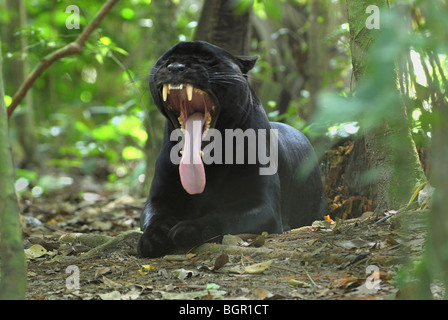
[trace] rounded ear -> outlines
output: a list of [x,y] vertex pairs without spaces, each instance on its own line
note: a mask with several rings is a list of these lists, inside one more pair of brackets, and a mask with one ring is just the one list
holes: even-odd
[[235,57],[238,62],[240,66],[240,68],[243,74],[247,74],[254,66],[259,57],[260,56],[239,56]]

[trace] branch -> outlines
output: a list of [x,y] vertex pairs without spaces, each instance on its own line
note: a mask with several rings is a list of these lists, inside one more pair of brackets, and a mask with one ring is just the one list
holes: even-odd
[[98,26],[102,20],[119,0],[109,0],[101,9],[74,42],[72,42],[44,57],[40,62],[28,76],[15,94],[10,105],[7,109],[8,117],[9,118],[18,105],[22,100],[37,78],[56,61],[67,56],[79,53],[87,39]]

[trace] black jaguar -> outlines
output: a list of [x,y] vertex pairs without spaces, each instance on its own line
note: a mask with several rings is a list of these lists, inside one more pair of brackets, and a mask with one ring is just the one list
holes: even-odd
[[[276,233],[309,224],[327,214],[327,206],[315,153],[307,138],[296,129],[281,123],[269,122],[263,107],[247,81],[247,74],[253,67],[258,57],[237,57],[210,43],[196,41],[179,43],[166,52],[156,63],[151,71],[149,83],[152,96],[156,105],[167,119],[165,129],[163,146],[157,162],[149,196],[141,216],[141,226],[143,233],[138,244],[138,253],[144,257],[156,257],[211,241],[219,241],[221,235],[247,233],[259,234],[263,232]],[[254,150],[267,150],[263,158],[273,159],[274,163],[262,162],[258,152],[255,161],[250,153]],[[226,133],[230,132],[244,134],[242,140]],[[262,174],[262,169],[270,166],[274,168],[269,174]],[[255,134],[255,140],[250,140],[251,134]],[[216,157],[214,162],[204,161]],[[209,132],[215,135],[210,139]]]

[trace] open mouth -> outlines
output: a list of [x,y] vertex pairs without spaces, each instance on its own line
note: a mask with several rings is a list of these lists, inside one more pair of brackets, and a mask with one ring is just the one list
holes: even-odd
[[[162,89],[162,97],[172,122],[176,126],[177,121],[178,126],[185,130],[185,126],[189,118],[194,114],[202,114],[203,127],[202,134],[204,137],[209,128],[214,126],[216,121],[217,111],[216,100],[213,94],[209,92],[206,92],[189,84],[163,84]],[[196,115],[195,120],[201,117]]]
[[195,194],[202,193],[205,187],[205,172],[202,160],[202,153],[201,149],[202,141],[209,129],[215,125],[218,113],[218,103],[213,93],[204,91],[189,84],[171,84],[167,83],[162,85],[161,89],[161,93],[164,104],[171,121],[175,126],[181,128],[184,134],[182,154],[179,170],[182,186],[190,194]]

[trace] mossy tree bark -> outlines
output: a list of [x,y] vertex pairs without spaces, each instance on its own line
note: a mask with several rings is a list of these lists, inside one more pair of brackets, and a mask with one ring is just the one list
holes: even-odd
[[[444,299],[448,300],[448,212],[447,208],[448,202],[448,145],[446,142],[448,135],[448,102],[439,94],[434,104],[434,111],[437,115],[439,122],[433,130],[432,141],[432,158],[431,156],[432,169],[431,184],[436,187],[429,219],[429,237],[425,252],[427,261],[425,267],[425,272],[420,273],[421,286],[429,288],[425,292],[429,292],[430,280],[440,275],[445,284],[445,294]],[[429,295],[427,296],[418,296],[419,299],[426,298],[433,298]]]
[[[27,17],[25,1],[21,0],[7,0],[5,3],[5,9],[9,11],[11,18],[9,22],[5,24],[2,35],[4,40],[4,44],[8,52],[21,52],[20,56],[7,59],[4,66],[4,75],[8,82],[11,92],[15,92],[25,80],[29,72],[27,46],[27,37],[22,36],[17,31],[26,27],[26,21]],[[25,112],[16,114],[14,121],[17,128],[20,128],[17,133],[23,157],[15,160],[19,160],[21,164],[26,166],[36,163],[38,159],[35,158],[35,151],[37,143],[33,108],[32,101],[32,96],[30,91],[23,101],[23,107]],[[8,92],[8,88],[5,88],[6,92]]]
[[[148,9],[151,13],[153,17],[153,25],[148,36],[152,42],[158,44],[154,48],[154,56],[159,57],[173,45],[176,41],[176,29],[174,28],[175,22],[172,17],[176,16],[176,5],[170,0],[152,1]],[[147,195],[150,189],[152,179],[154,175],[155,165],[156,159],[162,144],[164,123],[162,114],[158,110],[153,104],[147,111],[147,115],[144,123],[148,136],[144,149],[146,158],[146,163],[144,187],[142,189],[143,194]]]
[[26,263],[23,246],[21,230],[19,220],[19,211],[13,182],[14,172],[8,136],[8,125],[6,109],[4,103],[1,48],[1,41],[0,44],[0,160],[0,243],[1,268],[0,291],[0,299],[24,299],[26,286]]
[[[448,76],[445,70],[441,68],[439,55],[448,55],[448,45],[434,42],[425,48],[426,52],[426,58],[420,58],[426,70],[426,76],[429,89],[434,117],[438,121],[434,121],[431,144],[431,165],[430,184],[436,188],[429,217],[429,235],[425,250],[426,255],[419,275],[420,285],[418,292],[429,293],[425,296],[420,293],[416,298],[421,299],[425,298],[433,299],[430,289],[430,281],[436,278],[441,278],[445,285],[445,294],[444,299],[448,301],[448,165],[448,145],[447,141],[448,133],[448,102],[447,98],[448,82]],[[429,32],[435,39],[444,39],[446,35],[446,17],[448,13],[448,3],[436,2],[424,2],[421,6],[425,15],[425,32]],[[432,73],[430,73],[427,64],[432,65]]]
[[350,42],[354,77],[356,86],[366,78],[377,79],[371,83],[378,87],[378,93],[387,92],[396,98],[391,99],[390,108],[386,108],[386,113],[381,118],[377,118],[375,124],[369,128],[363,128],[363,138],[356,142],[364,144],[363,148],[357,148],[366,152],[366,166],[370,172],[369,176],[370,196],[377,204],[375,212],[379,214],[390,209],[397,209],[407,202],[412,194],[412,189],[423,182],[425,178],[411,134],[406,108],[399,97],[394,57],[385,57],[382,51],[381,56],[372,58],[386,60],[386,66],[378,70],[371,66],[368,58],[371,54],[371,50],[382,32],[386,32],[381,29],[368,29],[365,22],[369,16],[365,9],[371,4],[379,8],[386,8],[387,0],[380,1],[372,0],[361,1],[357,0],[347,0],[348,18],[350,30]]
[[236,12],[239,1],[235,0],[208,0],[204,2],[197,30],[193,40],[203,40],[221,47],[226,50],[235,55],[249,55],[250,35],[250,30],[252,10],[251,8],[241,13]]

